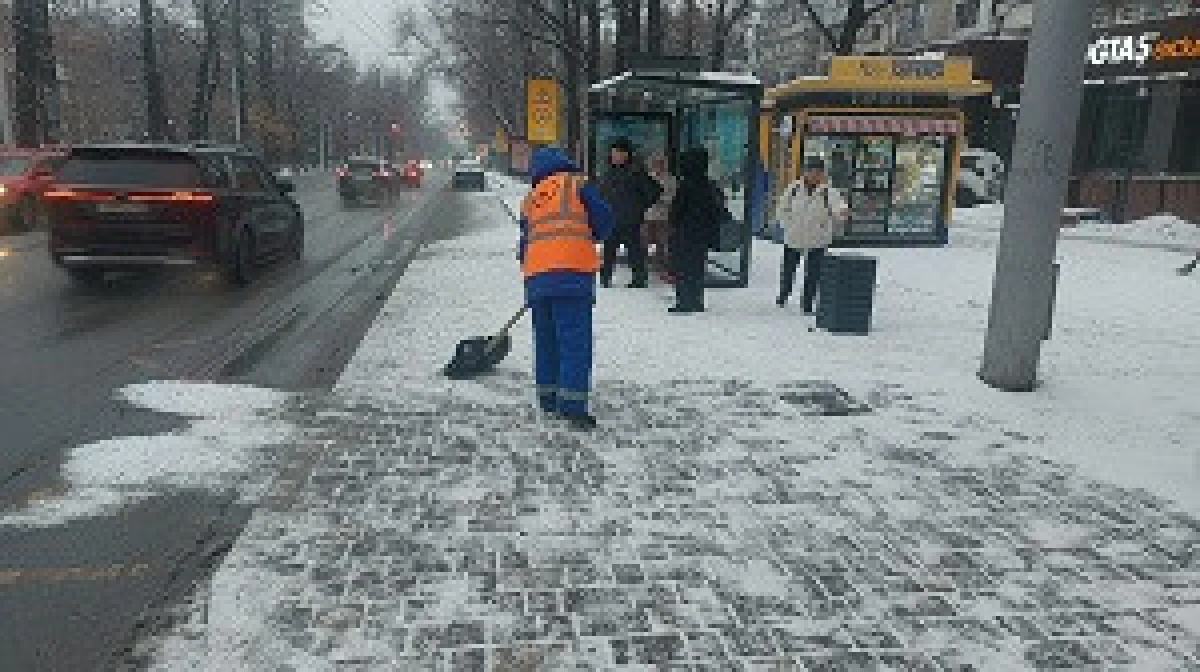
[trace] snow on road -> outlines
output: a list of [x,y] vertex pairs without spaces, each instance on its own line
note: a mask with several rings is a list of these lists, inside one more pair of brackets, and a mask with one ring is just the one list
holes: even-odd
[[240,386],[199,384],[164,381],[131,386],[121,392],[124,400],[151,410],[183,416],[194,420],[188,428],[172,434],[115,438],[73,448],[62,470],[64,484],[52,492],[40,493],[28,508],[0,517],[0,526],[54,526],[74,519],[116,514],[129,504],[170,491],[193,488],[214,490],[239,489],[249,497],[255,490],[249,483],[262,474],[255,473],[256,453],[262,446],[278,442],[290,431],[288,426],[270,420],[264,413],[282,404],[289,396],[279,392]]

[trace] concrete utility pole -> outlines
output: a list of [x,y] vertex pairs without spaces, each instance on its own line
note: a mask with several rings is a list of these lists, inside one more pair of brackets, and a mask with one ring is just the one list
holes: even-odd
[[1037,386],[1037,373],[1042,344],[1054,306],[1054,264],[1062,208],[1065,202],[1082,97],[1086,50],[1089,43],[1094,0],[1039,0],[1036,6],[1012,168],[1007,192],[1005,221],[998,249],[990,316],[980,377],[989,386],[1008,391],[1031,391]]

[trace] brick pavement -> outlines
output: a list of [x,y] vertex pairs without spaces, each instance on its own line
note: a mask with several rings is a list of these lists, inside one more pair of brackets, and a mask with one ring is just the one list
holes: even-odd
[[[914,399],[895,387],[881,387],[866,399],[875,412],[826,418],[805,384],[771,387],[735,380],[683,381],[654,386],[617,381],[597,386],[597,411],[607,424],[593,437],[580,437],[538,417],[528,405],[528,376],[506,372],[474,384],[401,377],[384,400],[363,391],[300,398],[279,413],[301,429],[302,440],[264,450],[262,469],[280,476],[214,582],[217,590],[243,576],[237,599],[257,606],[235,656],[249,669],[430,670],[978,670],[1063,669],[1200,670],[1200,523],[1150,495],[1088,481],[1067,467],[1036,458],[1037,438],[1014,434],[980,417],[943,417],[935,399]],[[206,590],[181,612],[173,638],[203,652],[214,594]]]

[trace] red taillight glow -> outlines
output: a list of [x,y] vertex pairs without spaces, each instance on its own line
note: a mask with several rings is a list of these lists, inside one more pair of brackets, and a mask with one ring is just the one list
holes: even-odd
[[51,190],[44,193],[43,197],[47,199],[64,200],[105,201],[112,201],[116,200],[116,195],[111,193],[95,192],[87,192],[72,190]]
[[[204,203],[215,201],[214,194],[202,192],[179,191],[174,192],[132,193],[127,196],[129,201],[146,203],[151,202],[183,202]],[[48,191],[44,195],[45,199],[101,202],[118,201],[118,194],[105,192],[95,192],[61,189]]]
[[214,195],[210,193],[180,191],[182,192],[158,193],[130,194],[128,197],[130,201],[141,202],[182,202],[205,203],[214,201]]

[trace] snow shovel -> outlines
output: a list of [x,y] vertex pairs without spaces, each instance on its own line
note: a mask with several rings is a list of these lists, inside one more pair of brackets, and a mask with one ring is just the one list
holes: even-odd
[[1184,266],[1178,269],[1178,273],[1185,276],[1191,274],[1200,264],[1200,253],[1195,258]]
[[523,306],[504,326],[498,333],[492,336],[472,338],[460,342],[452,359],[443,370],[444,376],[456,380],[465,380],[490,371],[509,354],[511,347],[511,340],[507,332],[527,313],[527,306]]

